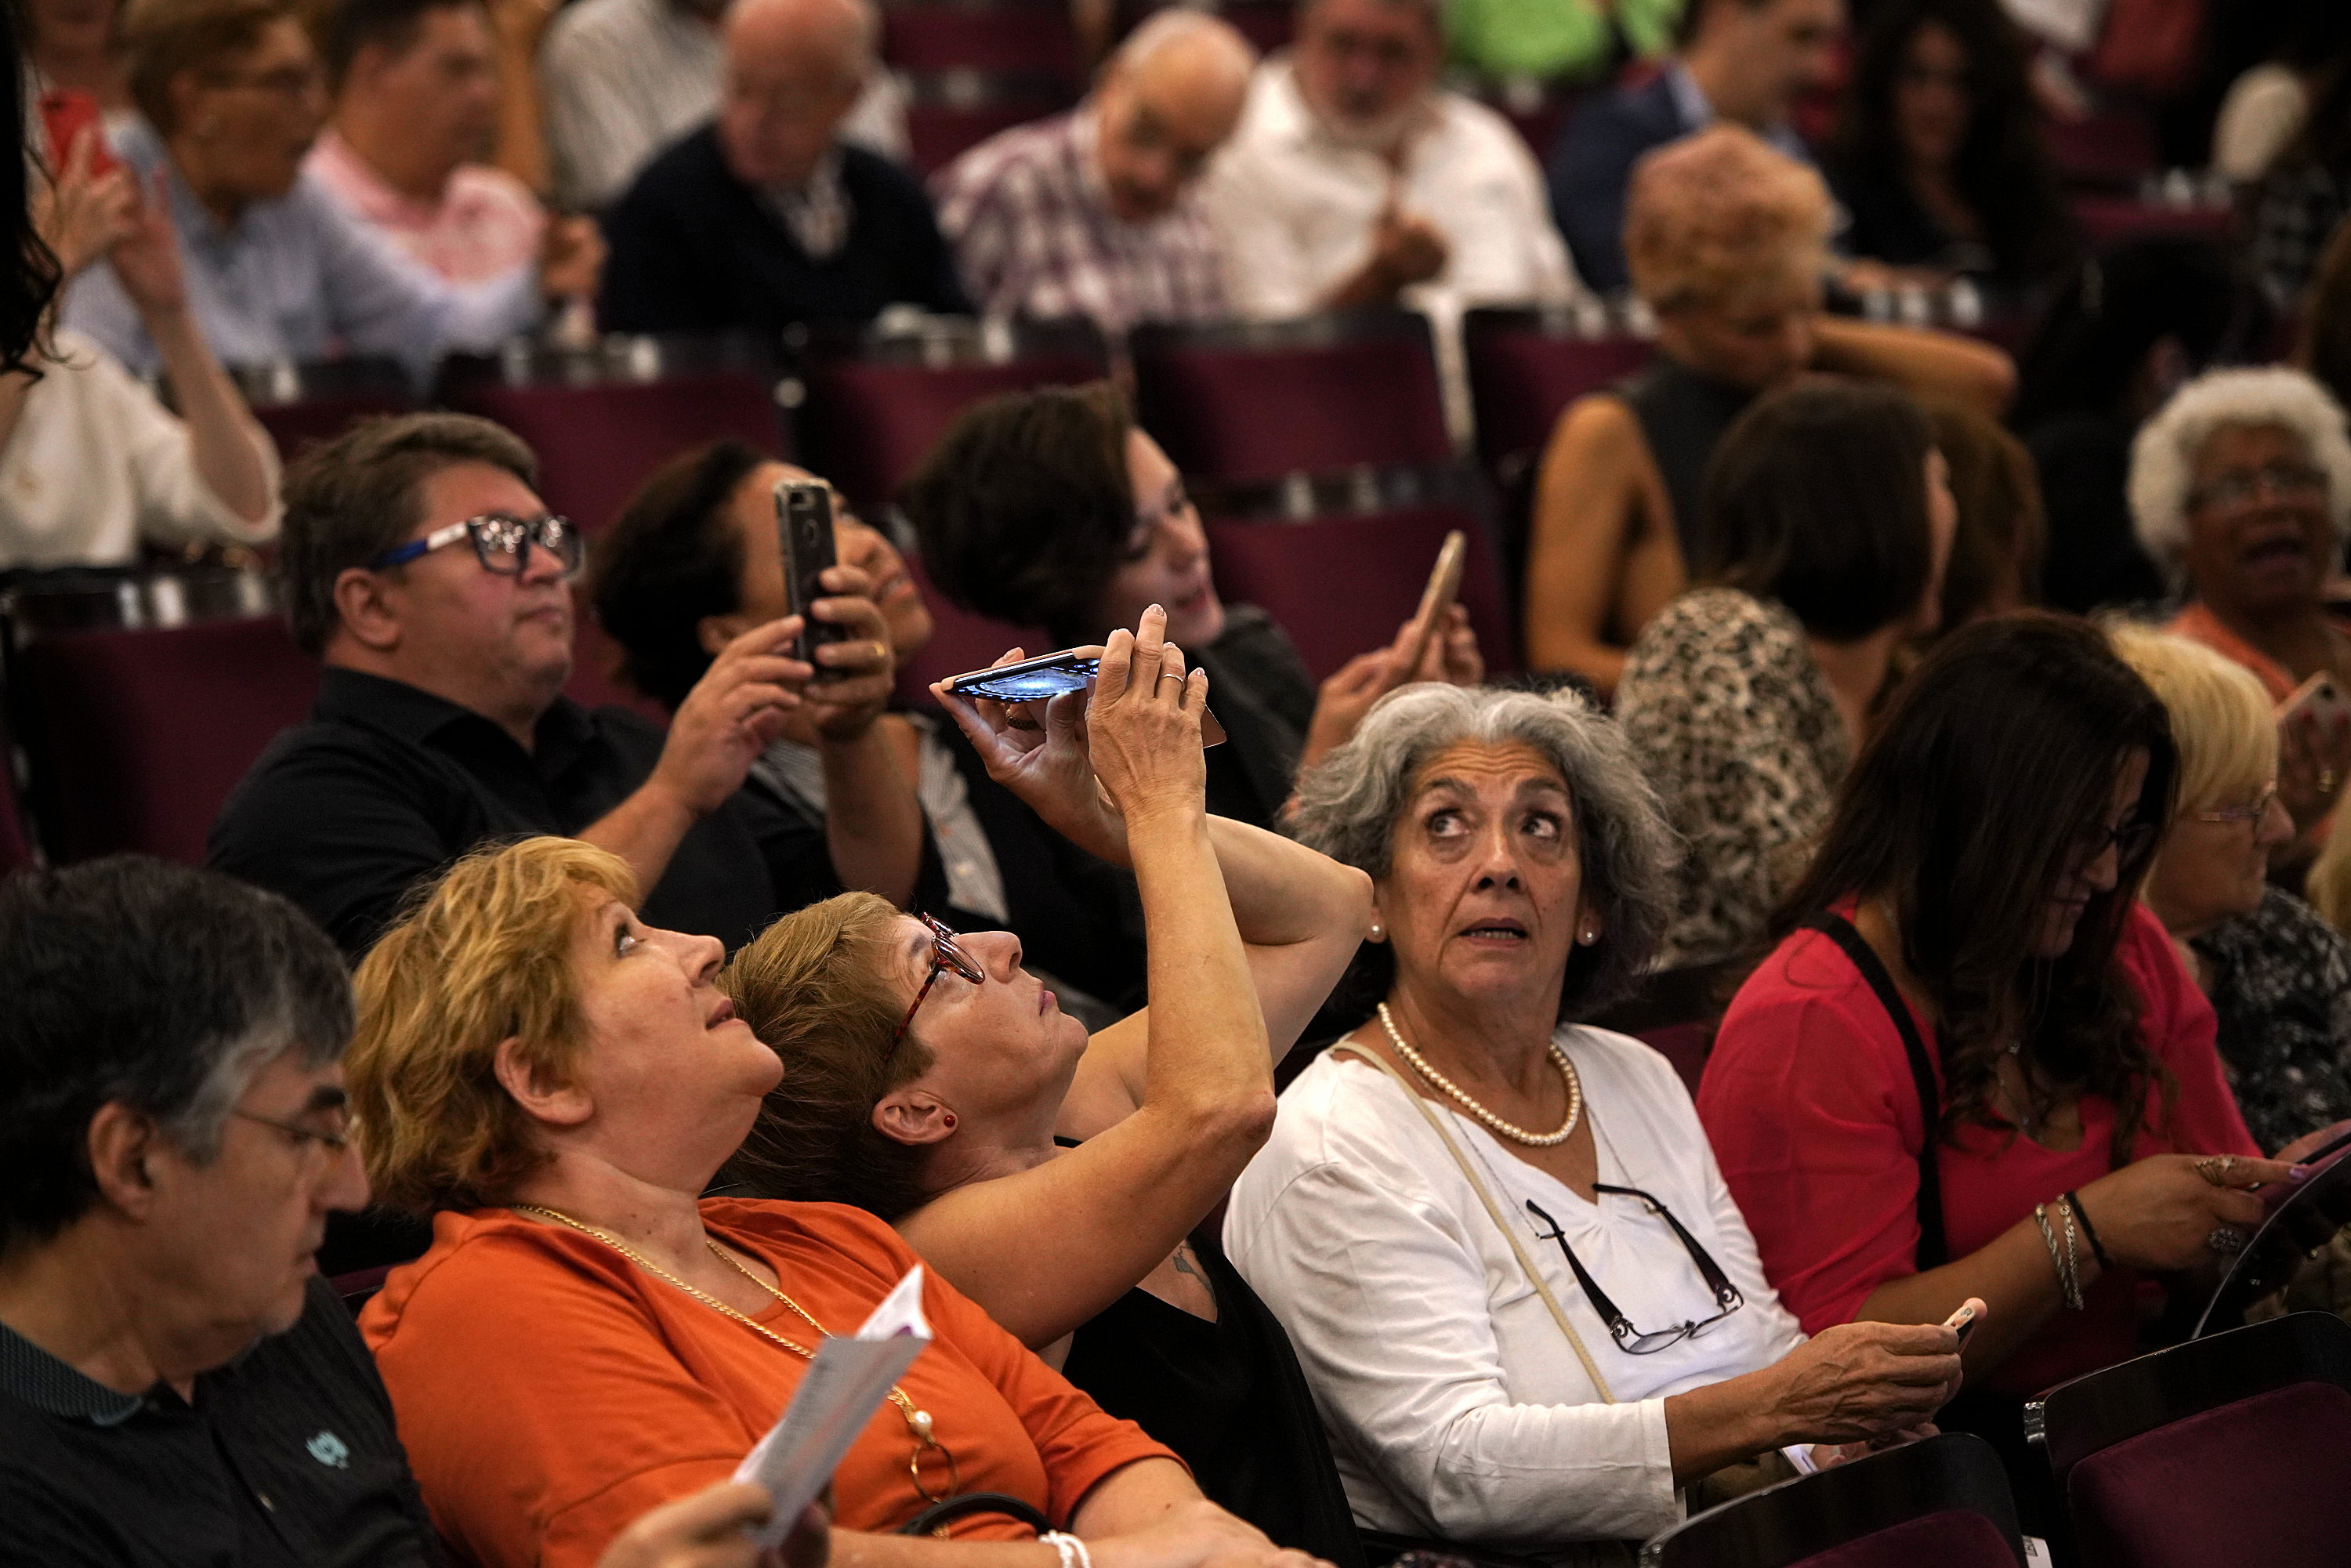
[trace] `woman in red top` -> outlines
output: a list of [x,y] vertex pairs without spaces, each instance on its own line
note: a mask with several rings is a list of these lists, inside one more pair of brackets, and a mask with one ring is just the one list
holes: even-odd
[[2022,1457],[2021,1398],[2137,1353],[2137,1291],[2143,1276],[2200,1275],[2260,1221],[2264,1207],[2246,1187],[2288,1177],[2289,1166],[2260,1158],[2221,1075],[2211,1011],[2137,892],[2171,806],[2178,764],[2164,708],[2086,623],[2032,614],[1980,623],[1953,634],[1912,674],[1850,775],[1810,873],[1782,910],[1776,947],[1734,998],[1704,1076],[1698,1106],[1729,1188],[1754,1232],[1768,1276],[1808,1333],[1847,1320],[1937,1322],[1972,1295],[1991,1307],[1964,1353],[1971,1379],[1990,1391],[1956,1418]]

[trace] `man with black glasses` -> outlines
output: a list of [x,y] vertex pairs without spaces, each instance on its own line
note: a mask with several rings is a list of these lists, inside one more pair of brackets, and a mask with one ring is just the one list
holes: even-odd
[[[295,640],[327,664],[310,721],[279,736],[231,797],[210,837],[211,864],[293,898],[354,958],[365,951],[414,887],[481,841],[545,832],[578,837],[622,854],[637,873],[648,923],[741,944],[778,914],[841,890],[826,831],[741,785],[749,766],[800,703],[877,713],[892,685],[889,637],[861,572],[837,567],[815,613],[850,630],[816,654],[828,678],[809,689],[811,666],[787,655],[799,622],[776,621],[734,638],[677,711],[668,731],[625,709],[588,710],[560,695],[571,669],[574,609],[569,584],[582,559],[580,536],[538,498],[532,454],[504,428],[467,416],[434,413],[370,422],[308,455],[287,474],[282,570]],[[845,743],[879,770],[895,768],[878,736]]]

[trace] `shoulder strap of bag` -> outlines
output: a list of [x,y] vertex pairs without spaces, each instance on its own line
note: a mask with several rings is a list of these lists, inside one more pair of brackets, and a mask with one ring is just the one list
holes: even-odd
[[1849,920],[1826,911],[1804,923],[1806,928],[1819,931],[1837,944],[1868,984],[1902,1038],[1921,1113],[1924,1140],[1920,1148],[1917,1210],[1919,1238],[1915,1262],[1920,1272],[1949,1261],[1939,1178],[1938,1132],[1940,1119],[1939,1098],[1932,1061],[1911,1010],[1901,997],[1882,960]]
[[1393,1080],[1408,1101],[1415,1105],[1447,1149],[1498,1229],[1503,1234],[1520,1267],[1541,1297],[1604,1404],[1617,1403],[1613,1393],[1572,1322],[1528,1255],[1515,1227],[1510,1223],[1438,1113],[1393,1065],[1373,1053],[1344,1040],[1332,1049],[1369,1063]]

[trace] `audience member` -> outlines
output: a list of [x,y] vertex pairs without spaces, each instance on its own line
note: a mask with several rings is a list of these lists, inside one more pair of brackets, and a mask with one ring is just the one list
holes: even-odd
[[[351,213],[448,282],[483,283],[511,273],[538,255],[549,219],[530,190],[511,174],[488,163],[497,130],[501,89],[490,15],[484,0],[338,0],[323,20],[321,47],[333,108],[332,121],[306,159],[305,169]],[[583,249],[601,250],[592,223],[569,218]]]
[[1296,47],[1258,68],[1239,129],[1211,167],[1205,191],[1233,308],[1243,317],[1278,318],[1393,303],[1402,297],[1452,311],[1464,305],[1561,302],[1575,291],[1567,256],[1545,213],[1541,173],[1515,131],[1496,112],[1438,84],[1447,47],[1439,0],[1299,0]]
[[[547,28],[538,68],[545,100],[547,147],[557,203],[567,211],[593,212],[610,206],[662,151],[714,116],[721,108],[726,51],[721,37],[726,0],[576,0],[562,5]],[[875,73],[841,124],[841,137],[884,157],[900,161],[908,152],[904,94],[887,73]]]
[[626,709],[587,710],[559,694],[571,667],[573,610],[569,582],[580,565],[580,534],[538,500],[532,454],[509,432],[471,416],[429,413],[374,420],[304,455],[288,476],[282,568],[295,642],[327,665],[309,721],[277,737],[231,797],[211,833],[211,863],[294,898],[353,956],[365,951],[420,883],[482,841],[536,832],[569,832],[621,855],[647,894],[646,914],[697,934],[740,943],[780,912],[841,890],[823,832],[768,799],[739,789],[747,768],[803,699],[831,716],[880,705],[889,687],[886,632],[861,574],[842,567],[813,612],[856,633],[817,651],[817,663],[841,678],[802,698],[810,666],[785,655],[800,621],[770,622],[732,640],[687,697],[666,733]]
[[275,448],[210,350],[192,315],[172,225],[155,203],[141,200],[127,172],[91,174],[97,131],[88,131],[42,195],[41,223],[50,250],[68,277],[105,256],[140,314],[181,413],[169,413],[96,341],[65,328],[53,328],[41,366],[0,377],[0,569],[130,564],[144,544],[176,549],[201,542],[258,544],[276,533],[278,471]]
[[2178,386],[2214,360],[2230,332],[2234,290],[2227,257],[2206,240],[2159,235],[2133,241],[2082,264],[2053,299],[2021,359],[2018,396],[2010,420],[2033,458],[2051,525],[2043,574],[2043,600],[2050,607],[2076,613],[2161,599],[2168,591],[2164,577],[2137,542],[2126,492],[2133,434]]
[[2117,653],[2164,701],[2180,755],[2180,799],[2148,873],[2142,898],[2161,921],[2217,1014],[2217,1044],[2240,1110],[2260,1147],[2279,1148],[2351,1116],[2351,946],[2308,904],[2265,881],[2271,856],[2293,838],[2292,822],[2278,799],[2278,729],[2270,703],[2252,673],[2201,644],[2132,625],[2116,624],[2108,632]]
[[1630,989],[1650,961],[1666,918],[1671,835],[1622,739],[1581,697],[1419,685],[1384,700],[1348,745],[1302,778],[1294,830],[1301,841],[1373,874],[1377,924],[1351,978],[1379,1021],[1345,1035],[1290,1085],[1268,1146],[1237,1183],[1225,1228],[1235,1263],[1283,1322],[1313,1385],[1357,1521],[1364,1528],[1560,1557],[1577,1542],[1639,1541],[1682,1518],[1681,1488],[1781,1446],[1886,1438],[1926,1421],[1958,1384],[1957,1336],[1941,1327],[1835,1326],[1809,1343],[1766,1281],[1677,1074],[1646,1045],[1573,1021]]
[[1799,97],[1829,84],[1844,27],[1843,0],[1689,0],[1683,45],[1661,72],[1643,85],[1620,89],[1586,103],[1565,125],[1548,160],[1551,205],[1586,286],[1609,292],[1638,282],[1627,258],[1628,192],[1642,154],[1720,120],[1745,126],[1789,158],[1808,162],[1811,154],[1789,120]]
[[2038,602],[2048,528],[2032,455],[2013,434],[1981,412],[1938,402],[1926,409],[1938,449],[1947,461],[1950,491],[1957,507],[1957,527],[1944,574],[1937,633],[1950,632],[1985,617],[2004,614]]
[[120,8],[115,0],[27,0],[22,11],[29,36],[28,64],[41,91],[62,90],[89,93],[110,121],[120,121],[134,112],[117,30]]
[[[486,1566],[590,1563],[633,1514],[729,1474],[793,1394],[823,1334],[851,1333],[918,1262],[883,1222],[846,1207],[700,1197],[749,1128],[782,1066],[712,984],[725,954],[716,941],[644,926],[632,912],[639,891],[626,861],[576,840],[533,839],[464,859],[361,964],[350,1077],[354,1120],[378,1196],[395,1207],[438,1216],[433,1249],[393,1273],[361,1316],[433,1520],[457,1555]],[[920,1303],[934,1337],[873,1413],[832,1478],[837,1520],[846,1530],[892,1531],[942,1499],[970,1491],[1006,1494],[999,1511],[957,1521],[965,1539],[1001,1542],[986,1558],[998,1568],[1047,1568],[1055,1548],[1025,1542],[1038,1520],[1168,1563],[1307,1563],[1205,1500],[1167,1450],[1073,1390],[944,1280],[924,1278]],[[946,1561],[938,1542],[859,1537],[855,1562],[888,1568]]]
[[1451,63],[1487,80],[1539,82],[1581,88],[1604,83],[1629,63],[1654,60],[1670,49],[1686,0],[1456,0],[1445,9]]
[[2212,168],[2240,188],[2259,185],[2304,128],[2314,86],[2336,61],[2351,54],[2351,9],[2328,5],[2280,7],[2283,23],[2267,57],[2235,78],[2222,99],[2211,133]]
[[953,314],[970,308],[921,183],[879,154],[841,140],[839,127],[876,68],[879,18],[867,0],[740,0],[724,17],[725,85],[717,117],[656,156],[604,216],[611,251],[597,309],[607,330],[640,332],[751,329],[770,334],[796,322],[867,321],[893,303]]
[[1740,990],[1721,1024],[1698,1095],[1699,1111],[1738,1208],[1750,1218],[1768,1276],[1808,1330],[1856,1320],[1938,1324],[1970,1296],[1991,1307],[1966,1345],[1970,1389],[1938,1422],[1983,1436],[2002,1450],[2035,1533],[2046,1532],[2047,1461],[2023,1445],[2019,1402],[2040,1389],[2137,1354],[2140,1290],[2244,1244],[2264,1210],[2247,1186],[2286,1178],[2286,1166],[2262,1160],[2228,1092],[2213,1041],[2214,1016],[2137,890],[2177,795],[2177,755],[2163,706],[2087,624],[2034,613],[1980,623],[1945,638],[1904,685],[1849,775],[1808,874],[1773,921],[1778,946]]
[[1885,0],[1869,13],[1826,161],[1832,188],[1850,220],[1836,240],[1843,253],[1881,265],[1847,274],[1848,286],[1883,281],[1943,282],[1955,276],[1973,276],[2018,303],[2071,258],[2077,242],[2029,85],[2026,42],[1998,0]]
[[1210,321],[1228,313],[1219,255],[1197,186],[1207,161],[1235,131],[1246,101],[1255,54],[1232,26],[1208,13],[1178,7],[1152,14],[1113,54],[1088,99],[1066,114],[1012,128],[966,152],[935,181],[941,226],[954,245],[964,281],[987,315],[1044,319],[1087,318],[1113,334],[1140,323]]
[[2309,110],[2299,131],[2276,160],[2253,199],[2249,246],[2252,266],[2273,308],[2287,313],[2296,310],[2329,235],[2351,208],[2351,52],[2339,56],[2311,89]]
[[1755,395],[1813,368],[1891,382],[1915,394],[1997,413],[2013,383],[2008,361],[1997,350],[1954,336],[1824,316],[1820,307],[1832,204],[1819,177],[1740,127],[1716,126],[1648,157],[1635,173],[1625,235],[1636,287],[1658,318],[1658,353],[1649,369],[1620,386],[1576,400],[1555,424],[1537,480],[1525,589],[1526,647],[1534,668],[1572,672],[1605,695],[1621,678],[1626,649],[1652,618],[1687,586],[1692,565],[1702,559],[1700,491],[1708,460],[1723,433]]
[[[2131,452],[2130,498],[2139,542],[2190,600],[2167,629],[2206,644],[2253,672],[2276,705],[2285,703],[2300,683],[2323,671],[2351,687],[2351,630],[2339,622],[2325,594],[2351,532],[2351,445],[2342,409],[2308,376],[2286,367],[2210,371],[2184,387],[2141,429]],[[2284,727],[2281,794],[2301,841],[2283,857],[2290,864],[2304,863],[2351,768],[2351,727],[2325,727],[2307,714]]]
[[1957,521],[1947,466],[1926,417],[1900,392],[1865,382],[1804,382],[1761,399],[1730,428],[1708,471],[1702,585],[1678,597],[1645,628],[1627,656],[1615,706],[1626,741],[1686,845],[1656,962],[1667,970],[1754,957],[1778,901],[1798,881],[1906,640],[1934,631]]
[[[537,320],[542,298],[581,293],[594,269],[595,251],[561,225],[551,227],[536,266],[517,268],[491,282],[459,287],[441,282],[345,213],[301,165],[322,122],[322,75],[291,0],[152,0],[131,15],[126,28],[132,92],[147,122],[119,137],[117,151],[179,230],[193,314],[215,352],[230,365],[322,359],[339,351],[398,356],[421,375],[444,350],[488,348]],[[107,267],[85,274],[68,293],[64,322],[99,340],[133,370],[149,370],[161,357],[122,282]]]
[[1208,752],[1207,805],[1213,815],[1270,827],[1289,796],[1294,774],[1342,741],[1379,695],[1413,678],[1480,681],[1484,669],[1464,612],[1457,606],[1442,629],[1408,622],[1391,647],[1359,655],[1317,688],[1283,630],[1256,606],[1223,604],[1211,577],[1207,534],[1173,464],[1133,419],[1116,386],[1103,383],[1001,395],[966,411],[904,486],[899,504],[921,538],[923,560],[935,583],[956,603],[1016,625],[1042,625],[1060,645],[1095,644],[1155,602],[1169,612],[1169,637],[1211,677],[1215,711],[1230,740]]
[[890,1221],[925,1261],[1113,1414],[1136,1421],[1171,1447],[1208,1496],[1283,1543],[1343,1563],[1362,1557],[1312,1404],[1282,1333],[1224,1258],[1213,1214],[1273,1122],[1272,1066],[1312,1016],[1361,941],[1370,912],[1364,878],[1270,832],[1206,815],[1198,713],[1214,688],[1163,636],[1166,615],[1150,610],[1135,634],[1114,632],[1091,698],[1072,693],[1045,709],[1041,730],[1013,728],[1008,711],[947,699],[996,771],[1052,822],[1103,858],[1132,866],[1144,893],[1152,977],[1150,1010],[1094,1035],[1031,993],[1020,939],[1002,931],[960,937],[853,894],[785,917],[738,955],[720,981],[745,1019],[783,1058],[785,1073],[728,1173],[747,1196],[852,1203]]
[[[901,908],[928,910],[952,925],[1010,928],[1066,1010],[1107,1023],[1137,1004],[1144,977],[1139,911],[1133,879],[1075,848],[996,782],[956,728],[934,713],[882,714],[863,738],[821,735],[806,713],[795,713],[751,768],[747,780],[831,836],[844,883],[880,893]],[[674,712],[735,634],[789,612],[772,497],[778,481],[805,475],[731,440],[683,454],[650,479],[594,550],[592,595],[599,622],[623,649],[622,678]],[[931,615],[896,551],[881,533],[843,514],[834,528],[840,559],[866,572],[900,664],[920,652],[932,634]],[[870,878],[852,875],[844,859],[860,835],[843,831],[858,816],[903,813],[910,832]],[[878,744],[883,755],[868,779],[857,756]]]
[[[14,1000],[0,1027],[0,1556],[12,1563],[209,1565],[267,1555],[312,1563],[426,1565],[443,1561],[380,1377],[342,1303],[310,1262],[328,1213],[364,1203],[366,1183],[350,1146],[341,1059],[352,1026],[350,986],[333,946],[287,901],[214,874],[123,856],[0,883],[0,983]],[[681,1550],[766,1518],[761,1489],[716,1489],[662,1516],[639,1521],[599,1568],[682,1568]],[[822,1533],[804,1521],[793,1568],[822,1568]],[[736,1555],[698,1561],[752,1568],[747,1535]]]

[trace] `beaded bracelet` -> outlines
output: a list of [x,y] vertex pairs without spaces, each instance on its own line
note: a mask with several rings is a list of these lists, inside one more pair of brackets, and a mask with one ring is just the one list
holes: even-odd
[[2111,1269],[2113,1264],[2083,1206],[2076,1191],[2069,1190],[2064,1195],[2063,1201],[2080,1225],[2082,1234],[2103,1270]]
[[1050,1545],[1056,1550],[1059,1559],[1059,1568],[1092,1568],[1090,1552],[1085,1542],[1074,1535],[1061,1531],[1050,1531],[1038,1538],[1041,1542]]

